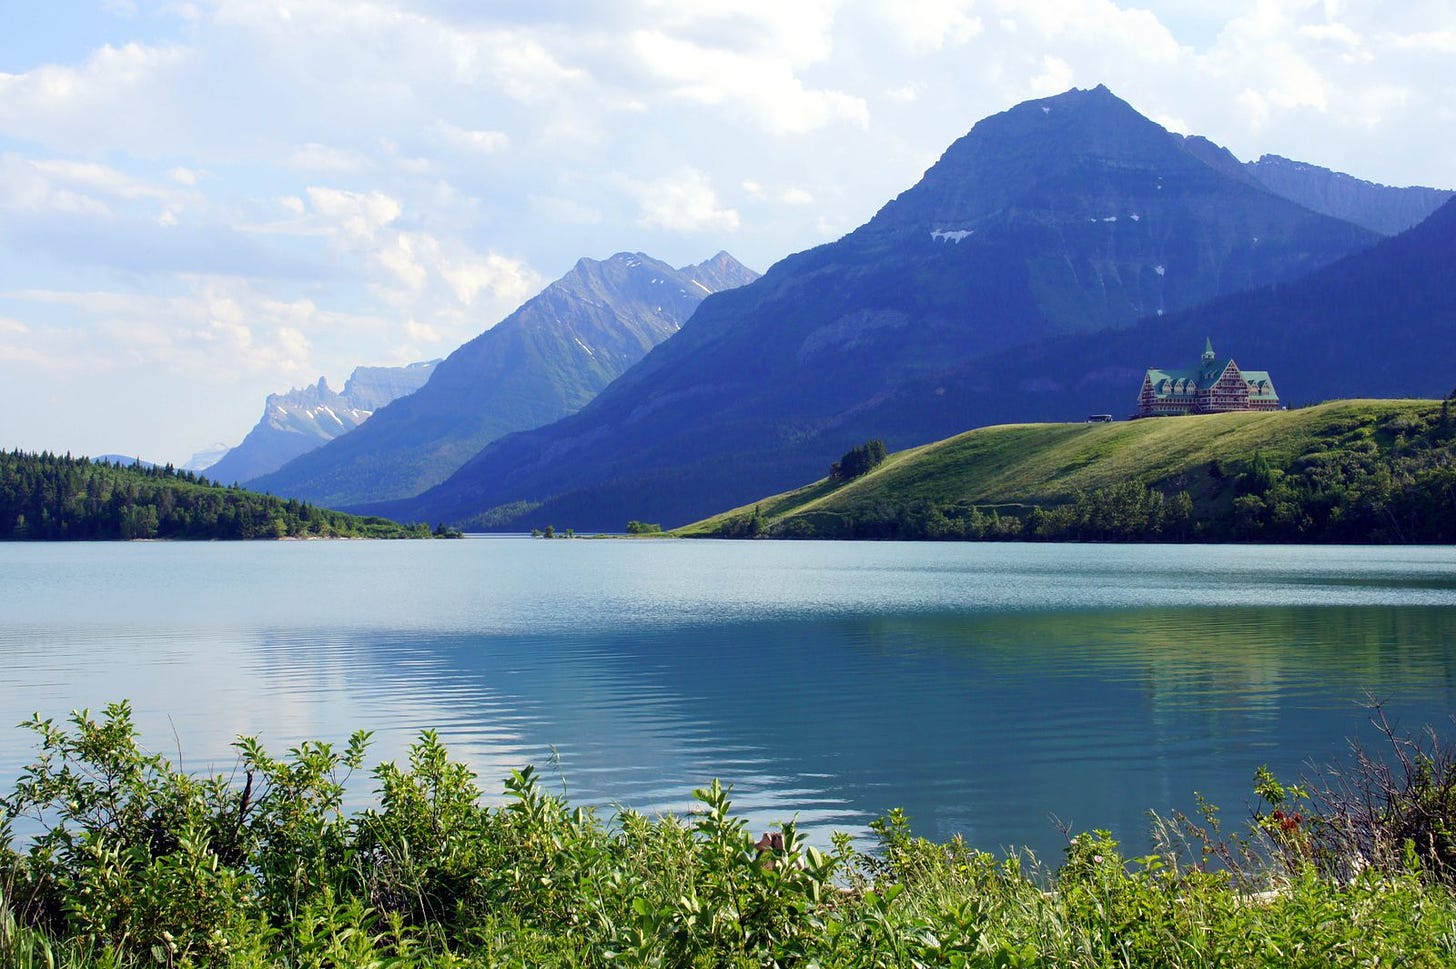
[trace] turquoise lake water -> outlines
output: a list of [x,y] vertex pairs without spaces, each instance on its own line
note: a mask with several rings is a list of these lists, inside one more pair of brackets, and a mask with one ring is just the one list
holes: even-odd
[[[892,806],[906,809],[917,832],[941,839],[957,832],[984,849],[1023,844],[1054,858],[1064,842],[1053,817],[1077,830],[1108,827],[1129,844],[1146,845],[1147,811],[1191,807],[1198,791],[1240,820],[1259,764],[1289,776],[1346,755],[1348,738],[1371,739],[1364,702],[1374,696],[1404,725],[1456,727],[1456,549],[536,540],[501,537],[448,542],[0,544],[0,788],[7,788],[33,752],[30,736],[9,724],[130,698],[147,744],[195,771],[229,771],[235,736],[256,733],[276,754],[302,739],[344,740],[355,728],[374,730],[371,762],[399,758],[420,729],[436,729],[494,797],[509,769],[533,762],[575,801],[656,811],[691,808],[691,789],[721,777],[757,829],[793,816],[821,842],[834,830],[858,831]],[[367,777],[354,783],[357,802],[369,799]]]

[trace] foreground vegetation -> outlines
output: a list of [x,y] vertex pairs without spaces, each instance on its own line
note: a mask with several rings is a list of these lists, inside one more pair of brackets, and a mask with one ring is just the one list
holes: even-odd
[[1053,424],[992,426],[890,456],[867,473],[851,478],[833,474],[805,488],[763,500],[676,531],[685,536],[1116,541],[1237,541],[1335,543],[1452,543],[1456,535],[1456,397],[1443,401],[1341,401],[1293,411],[1164,418],[1108,424]]
[[[355,814],[342,809],[344,779],[363,767],[368,737],[359,733],[341,750],[313,741],[277,760],[244,737],[233,777],[190,776],[139,748],[128,706],[117,703],[98,719],[78,712],[65,724],[33,719],[40,752],[0,804],[0,963],[8,967],[661,965],[680,966],[1129,966],[1452,965],[1456,960],[1456,764],[1433,738],[1419,743],[1393,736],[1385,760],[1363,758],[1319,793],[1285,786],[1262,770],[1255,785],[1261,804],[1244,834],[1224,837],[1214,812],[1160,822],[1157,852],[1127,860],[1105,831],[1070,837],[1061,865],[1050,871],[1025,854],[996,858],[955,840],[943,845],[916,838],[898,812],[876,822],[874,851],[839,836],[828,853],[804,844],[791,822],[755,841],[718,783],[695,793],[701,808],[691,816],[650,818],[626,811],[607,821],[546,791],[530,767],[511,774],[501,806],[485,806],[472,774],[428,732],[412,747],[407,765],[383,764],[373,771],[378,803]],[[35,832],[25,846],[17,844],[17,822]]]
[[404,526],[382,518],[352,516],[298,501],[217,485],[194,473],[163,467],[118,464],[51,454],[32,454],[0,451],[0,540],[250,539],[321,537],[424,538],[433,534],[425,525]]

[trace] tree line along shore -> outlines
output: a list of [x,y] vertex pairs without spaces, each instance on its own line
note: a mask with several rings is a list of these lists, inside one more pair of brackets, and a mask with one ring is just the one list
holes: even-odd
[[219,485],[196,473],[167,466],[130,465],[48,453],[35,454],[0,451],[0,540],[66,541],[71,540],[144,540],[148,539],[235,540],[301,538],[426,538],[437,532],[421,524],[404,525],[381,518],[350,515],[302,502]]

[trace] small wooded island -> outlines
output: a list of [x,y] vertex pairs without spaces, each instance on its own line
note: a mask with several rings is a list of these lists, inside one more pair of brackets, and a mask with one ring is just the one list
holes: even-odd
[[298,501],[216,484],[194,473],[163,466],[127,465],[47,453],[34,454],[0,451],[0,540],[121,540],[152,539],[233,540],[303,538],[424,538],[459,534],[442,528],[434,531],[424,524],[403,525],[381,518],[350,515]]

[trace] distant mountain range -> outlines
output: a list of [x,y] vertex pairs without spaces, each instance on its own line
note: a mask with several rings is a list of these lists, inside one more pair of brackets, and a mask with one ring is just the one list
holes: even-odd
[[113,453],[100,455],[89,460],[95,463],[107,463],[125,467],[138,467],[144,469],[150,469],[157,466],[152,462],[145,461],[137,457]]
[[1315,211],[1334,216],[1386,235],[1398,233],[1419,223],[1453,196],[1453,191],[1419,187],[1396,188],[1365,181],[1315,165],[1294,161],[1275,155],[1266,154],[1257,161],[1246,163],[1245,167],[1251,175],[1270,190]]
[[337,507],[411,496],[446,479],[488,443],[508,433],[538,427],[576,411],[662,340],[674,334],[708,295],[744,285],[759,276],[724,251],[701,264],[678,269],[641,253],[619,253],[604,261],[581,259],[570,271],[503,320],[448,356],[417,391],[382,408],[361,426],[267,474],[245,478],[253,488]]
[[216,464],[232,448],[224,442],[218,442],[206,448],[193,453],[189,460],[182,465],[182,470],[197,472],[202,472]]
[[[991,422],[1028,419],[1038,410],[1079,418],[1090,396],[1066,389],[1104,370],[1125,387],[1125,405],[1106,400],[1097,410],[1126,411],[1148,364],[1179,365],[1204,339],[1169,360],[1171,321],[1181,331],[1198,305],[1245,291],[1295,294],[1294,280],[1377,243],[1380,233],[1293,202],[1286,194],[1320,195],[1316,168],[1302,187],[1269,159],[1248,167],[1210,141],[1171,134],[1101,87],[1028,102],[979,123],[912,187],[844,239],[783,259],[754,284],[706,299],[693,318],[575,416],[494,442],[434,489],[410,500],[367,507],[390,515],[512,529],[547,523],[584,530],[621,529],[629,517],[676,525],[815,478],[846,448],[874,436],[899,449]],[[1380,292],[1350,293],[1321,322],[1287,341],[1313,359],[1341,340],[1366,358],[1363,368],[1329,374],[1320,386],[1346,385],[1341,394],[1380,393],[1365,384],[1372,367],[1426,371],[1409,340],[1387,361],[1377,351],[1390,335],[1360,316],[1358,307],[1402,301],[1403,281],[1387,280]],[[1304,393],[1306,369],[1246,352],[1236,322],[1205,334],[1246,366],[1271,370],[1285,395]],[[1075,347],[1073,369],[1028,372],[1021,362],[1061,347]],[[1347,197],[1409,200],[1408,214],[1438,202],[1414,189],[1393,197],[1351,189]],[[1266,346],[1296,328],[1280,320],[1265,320]],[[1409,271],[1427,266],[1412,253]],[[1329,209],[1341,193],[1324,192]]]
[[263,416],[242,442],[206,468],[207,477],[222,483],[245,482],[276,470],[294,458],[307,453],[363,424],[378,408],[423,386],[439,361],[427,361],[400,367],[357,367],[349,377],[342,392],[335,393],[321,377],[317,384],[267,396]]

